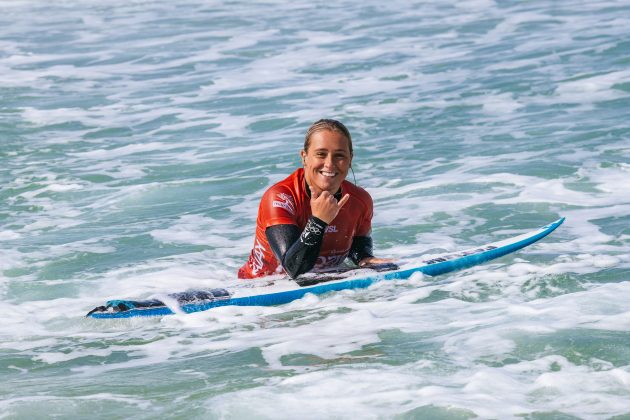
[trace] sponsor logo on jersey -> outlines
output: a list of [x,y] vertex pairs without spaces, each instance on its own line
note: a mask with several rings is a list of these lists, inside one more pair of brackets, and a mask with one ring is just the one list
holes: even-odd
[[295,215],[295,204],[293,200],[293,197],[287,194],[283,193],[278,193],[276,196],[277,200],[272,201],[272,207],[278,207],[282,208],[286,210],[293,215]]
[[325,231],[327,233],[336,233],[338,232],[336,226],[337,225],[328,225]]
[[341,255],[319,256],[316,262],[316,268],[323,268],[334,267],[340,265],[345,259],[348,253],[345,253]]
[[250,257],[250,265],[252,269],[252,274],[256,275],[263,269],[264,265],[264,253],[265,249],[256,238],[252,253]]

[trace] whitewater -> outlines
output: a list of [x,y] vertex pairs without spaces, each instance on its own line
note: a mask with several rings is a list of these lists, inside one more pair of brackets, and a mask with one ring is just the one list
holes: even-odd
[[[630,4],[625,1],[361,1],[179,1],[12,0],[0,2],[0,373],[0,418],[116,418],[319,419],[323,418],[408,419],[622,419],[630,417],[630,86]],[[144,319],[94,320],[83,315],[109,299],[141,299],[188,290],[220,287],[232,282],[252,247],[258,203],[264,191],[300,166],[299,154],[308,125],[320,118],[338,118],[353,133],[355,178],[374,198],[373,238],[377,256],[405,259],[466,249],[528,232],[563,216],[565,224],[538,244],[490,263],[440,277],[415,276],[409,281],[382,282],[367,288],[306,297],[285,305],[269,307],[222,307],[199,313]]]

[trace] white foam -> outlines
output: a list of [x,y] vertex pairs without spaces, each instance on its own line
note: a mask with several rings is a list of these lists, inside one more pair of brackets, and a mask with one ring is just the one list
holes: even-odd
[[[9,416],[30,405],[88,406],[93,400],[170,414],[158,389],[155,399],[131,398],[102,391],[110,385],[97,381],[176,374],[199,381],[193,409],[202,404],[213,417],[323,418],[336,417],[389,418],[431,405],[454,415],[515,419],[553,410],[583,419],[627,414],[628,371],[625,360],[609,358],[605,350],[578,356],[565,342],[595,334],[611,336],[600,344],[619,345],[616,337],[630,329],[627,305],[628,234],[622,223],[630,212],[627,156],[629,149],[619,114],[630,74],[617,60],[628,28],[624,0],[558,5],[501,5],[488,1],[409,4],[403,1],[331,5],[327,10],[311,4],[273,1],[237,8],[191,1],[183,8],[173,3],[112,0],[106,7],[93,0],[0,2],[5,17],[0,51],[0,84],[11,91],[9,123],[19,134],[3,151],[5,198],[0,229],[1,346],[6,355],[26,359],[25,366],[9,361],[11,389],[0,405]],[[89,309],[115,298],[144,299],[179,291],[229,286],[250,249],[258,201],[264,189],[293,170],[306,126],[324,115],[347,121],[355,138],[357,178],[375,198],[374,237],[379,255],[414,258],[422,254],[465,248],[532,229],[562,214],[567,222],[551,236],[512,257],[436,279],[418,274],[408,281],[379,283],[368,289],[305,297],[288,305],[266,308],[226,307],[195,314],[109,322],[82,318]],[[81,253],[92,253],[108,263],[73,267],[72,275],[48,277],[43,270],[60,266]],[[73,397],[61,395],[39,378],[48,371],[53,384],[68,379]],[[191,399],[175,389],[169,402],[183,412],[191,407]],[[289,122],[272,131],[256,130],[257,123],[283,119]],[[149,249],[141,253],[134,241],[149,235]],[[240,370],[228,379],[220,369],[233,363]],[[173,204],[192,185],[198,197],[182,196],[181,208]],[[94,393],[86,392],[80,380],[91,381]],[[386,245],[377,232],[391,229]],[[303,24],[322,20],[323,28]],[[178,175],[176,165],[191,171]]]
[[10,231],[6,231],[2,230],[4,231],[0,231],[0,240],[12,240],[21,238],[22,236],[21,234],[16,232]]
[[497,114],[512,113],[522,107],[523,105],[514,99],[512,94],[507,93],[497,95],[488,97],[483,99],[483,110],[488,113],[493,114]]
[[630,71],[625,70],[623,71],[615,71],[598,75],[582,77],[577,80],[560,83],[556,91],[557,98],[560,102],[577,103],[581,104],[587,102],[592,102],[617,99],[628,95],[621,91],[613,89],[613,85],[626,83],[630,81]]
[[131,155],[131,154],[144,153],[155,151],[166,151],[182,147],[181,145],[175,144],[166,144],[158,142],[146,142],[148,143],[136,144],[131,144],[108,150],[100,149],[83,152],[73,153],[74,156],[93,159],[108,159]]
[[[45,405],[49,406],[48,415],[50,411],[54,412],[58,409],[54,405],[58,403],[64,407],[71,407],[78,401],[84,401],[93,403],[99,401],[113,402],[120,406],[128,405],[140,409],[147,410],[152,406],[151,402],[138,398],[133,398],[123,395],[118,395],[110,393],[92,393],[92,394],[81,396],[71,396],[42,395],[23,397],[11,398],[3,399],[0,403],[0,407],[6,413],[10,413],[13,407],[26,406],[31,406],[35,408]],[[37,408],[33,411],[37,414]],[[72,409],[67,411],[71,413]]]

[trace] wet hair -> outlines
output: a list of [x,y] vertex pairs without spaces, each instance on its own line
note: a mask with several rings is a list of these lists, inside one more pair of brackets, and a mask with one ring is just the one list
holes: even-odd
[[353,154],[352,141],[351,136],[349,130],[345,126],[345,125],[338,121],[333,119],[320,119],[312,124],[309,128],[305,136],[304,151],[308,151],[310,144],[310,139],[313,134],[319,131],[327,130],[340,133],[345,137],[348,141],[349,150],[351,155]]

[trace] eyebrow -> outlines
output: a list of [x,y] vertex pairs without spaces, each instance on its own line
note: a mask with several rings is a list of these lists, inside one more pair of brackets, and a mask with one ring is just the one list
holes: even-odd
[[[321,151],[328,151],[328,149],[326,148],[318,148],[313,150],[314,152]],[[332,151],[335,152],[350,152],[346,149],[336,149]]]

